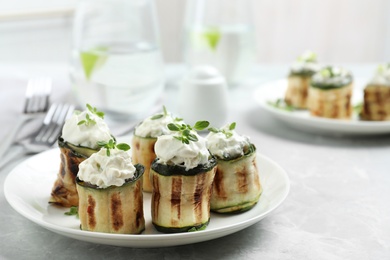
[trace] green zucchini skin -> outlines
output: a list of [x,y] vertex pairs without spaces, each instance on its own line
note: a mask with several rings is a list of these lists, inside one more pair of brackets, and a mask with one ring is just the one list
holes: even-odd
[[155,159],[152,164],[151,167],[153,170],[161,175],[167,176],[178,175],[189,176],[193,176],[200,173],[209,171],[217,165],[217,161],[215,157],[211,156],[206,164],[196,166],[196,167],[191,169],[187,171],[186,170],[184,166],[176,165],[167,165],[158,163],[158,158]]
[[232,163],[236,162],[240,160],[244,157],[250,156],[251,155],[256,152],[256,146],[254,144],[250,144],[246,150],[244,151],[244,155],[239,155],[223,157],[217,157],[216,155],[217,163],[219,162],[217,161],[224,161]]
[[243,156],[229,160],[225,160],[217,159],[218,161],[217,169],[213,184],[213,190],[211,198],[211,211],[219,213],[237,213],[249,210],[256,205],[261,195],[262,191],[256,158],[256,147],[251,144],[251,150]]
[[340,82],[336,83],[327,82],[320,79],[317,79],[317,75],[321,74],[323,72],[321,71],[317,72],[312,78],[311,83],[311,87],[319,89],[326,91],[327,90],[337,89],[349,86],[353,81],[353,77],[351,73],[346,71],[345,75],[334,75],[332,71],[334,69],[330,66],[327,67],[323,68],[324,71],[328,70],[331,74],[330,78],[339,77],[341,78]]
[[144,166],[137,164],[134,178],[129,179],[121,186],[112,186],[105,188],[100,188],[87,182],[82,181],[76,177],[77,189],[79,196],[79,205],[78,209],[79,217],[81,223],[80,228],[87,231],[98,232],[122,234],[139,234],[143,232],[145,228],[145,223],[143,207],[142,178],[144,171]]
[[88,158],[94,153],[96,153],[98,150],[87,147],[82,146],[78,145],[75,145],[65,141],[62,137],[59,137],[58,139],[58,143],[59,147],[63,147],[71,150],[73,154],[79,157]]
[[152,223],[158,231],[166,233],[172,233],[196,231],[202,230],[206,228],[210,220],[210,201],[212,189],[212,185],[216,169],[216,161],[213,156],[206,165],[201,165],[188,171],[183,167],[178,165],[170,165],[160,164],[155,160],[151,168],[151,177],[153,189],[152,194],[151,210],[152,216]]
[[[143,176],[145,168],[142,164],[137,164],[133,166],[137,169],[136,170],[133,178],[129,179],[126,179],[124,184],[121,187],[128,185],[135,182]],[[76,181],[77,185],[83,186],[83,187],[97,190],[106,191],[110,189],[117,188],[117,186],[112,186],[105,188],[101,188],[88,182],[85,182],[76,177]]]
[[352,78],[348,79],[350,80],[344,82],[341,84],[330,84],[315,82],[311,81],[311,87],[319,89],[326,91],[327,90],[337,89],[342,88],[347,86],[352,82]]
[[288,77],[293,76],[308,77],[309,78],[317,72],[313,70],[302,70],[298,72],[289,71],[291,72],[287,75],[290,76]]
[[165,233],[177,233],[190,232],[194,232],[204,230],[206,229],[210,221],[210,218],[208,221],[199,225],[194,226],[180,227],[179,228],[169,227],[160,226],[154,223],[154,227],[160,232]]

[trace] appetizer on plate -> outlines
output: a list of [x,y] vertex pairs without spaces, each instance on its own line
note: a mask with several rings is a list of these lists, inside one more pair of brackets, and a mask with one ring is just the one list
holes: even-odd
[[344,68],[332,66],[328,66],[313,75],[311,81],[308,94],[308,107],[311,115],[313,116],[337,119],[350,119],[352,115],[352,107],[351,100],[353,85],[353,78],[350,72]]
[[216,159],[211,155],[206,146],[206,140],[197,134],[196,130],[202,130],[208,126],[208,121],[198,121],[193,128],[182,123],[181,125],[172,123],[168,125],[169,129],[176,132],[170,135],[164,135],[159,137],[155,145],[155,149],[157,157],[151,167],[151,176],[153,189],[152,193],[151,210],[152,220],[153,224],[158,231],[166,233],[184,232],[201,230],[206,228],[210,220],[210,200],[212,189],[212,185],[216,168]]
[[181,121],[177,118],[173,118],[171,114],[167,112],[166,108],[163,106],[163,112],[151,116],[145,119],[135,128],[134,135],[132,141],[132,151],[133,163],[139,163],[145,166],[145,172],[143,176],[143,190],[147,192],[152,192],[152,186],[150,180],[150,167],[156,156],[154,149],[154,146],[157,140],[157,137],[162,135],[169,134],[170,130],[166,127],[170,123]]
[[310,51],[306,51],[303,55],[299,56],[297,60],[292,64],[288,78],[288,84],[284,100],[286,104],[295,108],[303,109],[307,109],[307,102],[308,90],[311,78],[312,75],[319,70],[319,65],[317,62],[317,58],[316,54]]
[[390,63],[388,64],[383,64],[379,65],[373,78],[367,85],[364,90],[364,97],[362,111],[360,115],[363,120],[381,121],[385,121],[390,120]]
[[79,164],[94,153],[100,150],[100,148],[97,143],[99,141],[109,141],[112,137],[108,127],[104,120],[104,113],[96,110],[97,109],[88,105],[86,111],[75,111],[71,118],[68,119],[63,126],[62,133],[58,140],[58,144],[60,149],[60,156],[61,162],[57,178],[52,188],[51,195],[49,202],[64,207],[78,206],[78,196],[75,181],[78,171]]
[[211,198],[211,210],[220,213],[230,213],[246,211],[255,206],[261,196],[262,190],[259,177],[258,168],[256,160],[256,147],[250,141],[248,137],[239,135],[235,130],[235,122],[220,129],[213,128],[209,128],[210,132],[207,137],[207,146],[212,155],[216,157],[218,163],[213,185],[213,190]]
[[76,179],[79,201],[78,212],[81,224],[81,229],[89,231],[98,232],[124,234],[140,234],[145,228],[145,224],[143,208],[142,177],[144,170],[142,165],[133,165],[128,145],[124,144],[118,144],[117,146],[112,138],[108,143],[102,142],[99,144],[103,146],[99,152],[93,154],[87,159],[80,163],[78,175]]

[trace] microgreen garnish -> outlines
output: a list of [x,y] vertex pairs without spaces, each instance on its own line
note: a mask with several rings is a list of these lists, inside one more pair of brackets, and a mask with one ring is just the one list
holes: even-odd
[[382,64],[378,65],[377,70],[378,73],[383,73],[387,70],[390,69],[390,63],[386,63],[388,64]]
[[116,144],[116,142],[114,139],[110,139],[108,142],[104,141],[99,141],[97,142],[98,146],[102,148],[106,148],[106,152],[107,156],[110,156],[111,152],[110,153],[110,149],[115,149],[115,148],[120,150],[127,151],[132,148],[128,145],[129,144],[123,143]]
[[299,61],[302,62],[316,62],[317,60],[317,54],[311,51],[307,51],[296,59]]
[[78,207],[76,206],[71,206],[68,212],[65,212],[64,214],[69,216],[76,215],[78,218]]
[[168,115],[168,112],[165,106],[163,106],[163,112],[155,115],[151,117],[151,120],[154,120],[159,119]]
[[[96,124],[96,121],[90,117],[90,116],[87,112],[85,119],[78,122],[78,126],[79,125],[85,124],[87,126],[91,126]],[[87,109],[93,114],[96,115],[101,118],[104,119],[104,112],[98,111],[96,107],[92,107],[90,104],[86,104]]]
[[173,137],[175,138],[183,143],[187,144],[191,141],[195,142],[198,141],[197,135],[192,132],[200,131],[205,129],[209,126],[209,122],[207,121],[197,121],[194,126],[189,126],[191,125],[185,124],[171,123],[167,125],[168,129],[175,132],[179,132],[179,135]]
[[160,113],[155,115],[151,117],[151,120],[154,120],[159,119],[168,115],[168,113],[165,106],[163,106],[163,113]]
[[320,73],[321,73],[321,75],[325,78],[331,78],[335,76],[335,74],[332,68],[333,67],[326,67],[322,69]]
[[152,115],[151,120],[154,120],[159,119],[165,116],[162,114],[157,114],[153,116]]
[[286,104],[284,100],[279,98],[278,100],[277,98],[277,100],[273,102],[274,101],[268,101],[267,104],[271,106],[282,110],[289,111],[290,111],[290,112],[295,110],[295,108],[293,106]]
[[236,126],[236,122],[234,122],[229,125],[228,130],[224,129],[220,129],[213,127],[208,128],[209,131],[215,133],[222,133],[227,137],[225,138],[230,138],[232,135],[233,137],[233,135],[232,131],[234,130]]
[[90,112],[94,114],[103,119],[104,119],[104,112],[98,111],[96,107],[92,107],[90,104],[86,104],[87,107]]
[[79,125],[85,124],[87,126],[91,126],[96,124],[96,121],[94,119],[90,118],[90,115],[88,114],[86,114],[86,118],[85,119],[78,122],[78,126]]
[[[167,116],[169,115],[168,111],[165,106],[163,106],[163,110],[162,113],[157,114],[153,115],[150,119],[152,120],[156,120]],[[177,117],[175,118],[174,119],[175,122],[181,121],[184,119],[180,118]]]

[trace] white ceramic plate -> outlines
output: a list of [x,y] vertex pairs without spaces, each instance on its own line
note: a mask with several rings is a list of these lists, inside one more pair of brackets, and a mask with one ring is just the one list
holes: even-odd
[[[287,87],[287,80],[283,79],[267,83],[257,88],[254,96],[259,105],[272,115],[286,123],[292,127],[302,130],[311,132],[340,134],[361,135],[369,135],[386,134],[390,133],[390,121],[377,122],[369,121],[360,121],[356,115],[350,120],[340,120],[314,117],[310,115],[308,111],[304,110],[292,111],[287,111],[270,106],[267,102],[270,101],[274,102],[279,98],[283,98]],[[354,90],[352,98],[352,103],[357,104],[363,100],[363,90],[365,81],[359,79],[354,81]]]
[[57,148],[43,153],[36,155],[21,163],[10,172],[5,181],[4,188],[5,197],[9,203],[15,210],[28,219],[47,229],[62,235],[76,239],[96,243],[119,246],[136,247],[158,247],[173,246],[194,243],[214,239],[239,231],[259,221],[276,209],[285,199],[289,191],[289,180],[285,171],[273,161],[259,154],[257,155],[261,181],[263,186],[263,193],[257,205],[249,211],[234,215],[220,215],[212,213],[209,226],[204,231],[172,234],[165,234],[157,232],[152,225],[150,210],[150,194],[145,193],[144,200],[144,205],[146,229],[141,235],[134,235],[112,234],[83,231],[79,229],[79,220],[74,216],[63,215],[68,209],[61,208],[48,204],[49,197],[60,163],[59,157],[60,153]]

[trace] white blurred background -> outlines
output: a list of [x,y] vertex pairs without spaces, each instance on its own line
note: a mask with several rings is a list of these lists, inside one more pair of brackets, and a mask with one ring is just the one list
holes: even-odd
[[[291,62],[306,49],[310,49],[316,52],[322,61],[335,63],[370,62],[390,62],[390,0],[253,0],[254,4],[253,14],[255,18],[257,48],[256,61],[260,63],[280,63]],[[0,62],[27,61],[52,61],[67,62],[69,58],[73,10],[78,0],[0,0]],[[186,0],[156,0],[157,4],[160,26],[161,41],[165,62],[182,62],[181,48],[182,25]]]

